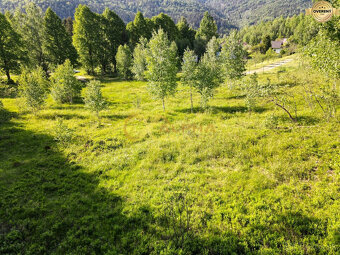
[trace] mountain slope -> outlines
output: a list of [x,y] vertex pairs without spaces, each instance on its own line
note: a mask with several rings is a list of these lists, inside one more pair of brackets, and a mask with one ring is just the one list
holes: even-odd
[[[284,0],[190,0],[116,0],[114,1],[108,0],[32,0],[45,10],[49,5],[62,18],[73,16],[75,8],[80,4],[85,4],[91,7],[92,11],[101,12],[107,7],[114,10],[126,22],[133,20],[135,14],[138,10],[143,12],[148,18],[163,12],[170,15],[177,21],[181,16],[185,16],[194,27],[198,27],[201,18],[202,18],[204,11],[208,11],[214,16],[221,31],[232,26],[228,25],[231,23],[237,26],[241,26],[255,23],[263,19],[266,20],[282,15],[286,16],[296,14],[302,11],[310,5],[311,0],[298,0],[294,1]],[[15,8],[24,6],[27,0],[2,0],[0,3],[0,10],[14,10]]]

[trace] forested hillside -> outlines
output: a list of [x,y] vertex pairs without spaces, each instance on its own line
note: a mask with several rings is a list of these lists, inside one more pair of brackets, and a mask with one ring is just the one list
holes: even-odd
[[[97,1],[87,0],[34,0],[44,11],[50,6],[60,17],[65,18],[69,16],[73,16],[75,8],[80,4],[85,4],[91,7],[93,11],[101,13],[106,7],[112,9],[126,22],[132,21],[137,11],[143,12],[147,18],[158,14],[162,12],[169,14],[176,22],[181,16],[185,16],[190,23],[197,27],[205,11],[209,11],[215,19],[221,33],[227,29],[232,27],[230,23],[237,26],[241,26],[254,23],[262,19],[267,20],[282,15],[287,16],[299,13],[305,9],[312,2],[309,0],[285,1],[276,0],[274,1],[265,0],[261,1],[255,0],[243,0],[239,1],[233,0],[176,0],[169,1],[165,0],[121,0],[117,1],[101,0]],[[23,0],[4,0],[0,2],[0,10],[14,10],[15,8],[24,6],[29,1]]]

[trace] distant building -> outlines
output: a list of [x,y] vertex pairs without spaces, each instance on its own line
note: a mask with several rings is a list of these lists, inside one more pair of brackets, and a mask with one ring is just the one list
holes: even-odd
[[285,38],[281,40],[272,41],[271,44],[272,49],[278,54],[281,52],[283,46],[287,41],[287,39]]

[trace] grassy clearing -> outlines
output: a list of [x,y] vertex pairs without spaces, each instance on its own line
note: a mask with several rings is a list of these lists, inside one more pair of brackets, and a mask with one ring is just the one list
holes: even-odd
[[[196,108],[194,114],[190,113],[189,90],[180,86],[176,96],[165,101],[167,110],[163,113],[161,102],[152,100],[147,92],[145,82],[128,82],[111,79],[103,79],[103,93],[110,107],[102,113],[102,127],[97,128],[96,120],[83,104],[65,105],[56,105],[49,99],[45,110],[34,116],[18,108],[16,99],[3,99],[5,107],[13,115],[11,121],[0,125],[0,254],[22,253],[27,254],[338,254],[340,242],[340,204],[339,199],[340,161],[339,118],[326,122],[320,112],[313,112],[305,105],[302,94],[298,99],[298,124],[292,124],[285,114],[265,101],[259,101],[255,112],[248,112],[242,95],[222,87],[210,103],[210,109],[203,113],[198,106],[199,98],[195,95]],[[56,117],[63,118],[66,126],[73,131],[73,139],[63,145],[54,140],[56,129]],[[294,85],[288,89],[300,94],[302,89],[299,83],[303,77],[296,64],[290,63],[283,79],[294,80]],[[275,83],[279,77],[273,71],[260,75],[260,82],[266,82],[268,77]],[[272,115],[278,118],[277,128],[268,128],[266,124]],[[320,76],[311,76],[316,82]]]

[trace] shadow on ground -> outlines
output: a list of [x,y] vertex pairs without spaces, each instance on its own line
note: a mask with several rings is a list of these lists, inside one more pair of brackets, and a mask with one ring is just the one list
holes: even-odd
[[[118,195],[99,187],[100,172],[89,173],[63,155],[58,149],[52,137],[47,135],[28,131],[14,123],[7,122],[0,125],[0,254],[151,254],[158,254],[165,250],[171,249],[177,255],[180,251],[184,254],[199,254],[205,250],[220,250],[220,246],[229,248],[228,242],[221,240],[211,243],[198,237],[192,232],[178,224],[175,216],[172,220],[162,215],[162,220],[157,220],[149,207],[141,205],[133,214],[126,215],[123,211],[126,202]],[[232,236],[230,240],[234,240],[234,246],[242,253],[242,248],[238,243],[238,239]],[[169,226],[178,226],[179,230],[169,231]]]
[[[221,107],[217,106],[210,106],[212,107],[208,107],[205,111],[203,108],[199,107],[194,107],[193,109],[193,113],[201,113],[208,112],[214,114],[221,113],[219,112],[231,114],[238,113],[243,113],[248,112],[248,108],[243,106],[225,106]],[[258,113],[262,113],[266,111],[268,109],[261,107],[257,107],[252,111]],[[177,112],[186,113],[191,113],[191,108],[186,108],[182,109],[176,110]]]

